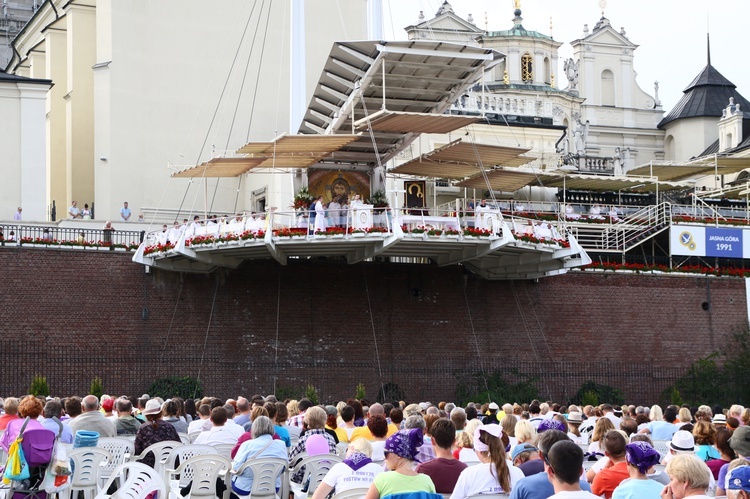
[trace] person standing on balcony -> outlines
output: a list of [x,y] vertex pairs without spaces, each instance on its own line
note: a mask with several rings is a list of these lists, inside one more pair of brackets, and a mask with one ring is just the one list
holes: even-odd
[[74,219],[81,218],[81,215],[80,210],[77,206],[77,201],[73,200],[71,206],[68,211],[69,217],[69,219]]
[[121,220],[125,222],[128,222],[131,216],[131,211],[128,206],[128,202],[124,202],[123,207],[120,211]]
[[14,215],[14,220],[17,221],[21,221],[22,219],[22,208],[18,206],[17,211]]
[[326,219],[325,208],[323,204],[323,197],[321,196],[316,199],[314,210],[315,214],[314,229],[314,233],[319,232],[325,232],[326,226]]

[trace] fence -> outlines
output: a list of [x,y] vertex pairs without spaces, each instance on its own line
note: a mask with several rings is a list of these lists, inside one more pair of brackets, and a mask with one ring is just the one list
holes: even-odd
[[99,338],[81,338],[79,344],[63,344],[50,339],[5,340],[0,355],[0,396],[21,395],[28,391],[35,375],[45,376],[53,395],[86,395],[94,377],[102,377],[105,393],[136,395],[146,392],[153,381],[170,376],[192,376],[200,379],[205,394],[223,397],[261,393],[300,397],[308,385],[313,385],[320,395],[320,400],[329,402],[353,396],[358,383],[364,383],[370,399],[374,399],[383,385],[398,385],[407,401],[450,400],[466,402],[463,394],[484,392],[486,381],[494,371],[500,371],[508,384],[531,381],[536,387],[541,398],[567,402],[586,381],[619,388],[628,403],[651,404],[661,401],[662,392],[688,371],[689,366],[658,366],[618,362],[539,361],[509,360],[498,357],[484,359],[484,373],[480,365],[451,366],[449,362],[428,364],[427,356],[415,356],[415,365],[388,365],[382,367],[382,376],[375,361],[340,361],[348,358],[346,351],[337,352],[336,360],[321,358],[287,358],[280,356],[278,362],[256,359],[239,344],[234,360],[210,351],[203,352],[202,345],[190,345],[175,341],[165,346],[158,335],[140,335],[122,331],[113,331]]
[[142,240],[144,234],[140,231],[125,231],[121,230],[105,231],[101,229],[62,227],[55,225],[32,225],[0,224],[0,240],[7,242],[19,242],[26,237],[35,240],[43,240],[53,242],[77,242],[81,240],[91,243],[102,241],[114,244],[129,246],[133,244],[139,244]]

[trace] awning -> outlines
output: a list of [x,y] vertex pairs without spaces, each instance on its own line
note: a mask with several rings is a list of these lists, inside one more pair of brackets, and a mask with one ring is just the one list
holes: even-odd
[[446,134],[474,123],[483,119],[478,116],[465,116],[440,114],[410,113],[381,110],[368,117],[358,120],[355,124],[355,129],[359,131],[365,131],[369,129],[380,132],[403,133],[413,132],[418,133]]
[[270,168],[306,168],[319,162],[322,158],[329,157],[341,148],[359,139],[360,135],[283,135],[270,142],[251,142],[236,151],[236,156],[215,158],[196,166],[189,167],[171,175],[176,178],[213,177],[237,177],[253,169]]
[[716,158],[706,157],[699,160],[688,163],[671,163],[645,164],[627,172],[628,175],[654,176],[659,178],[660,181],[672,181],[703,177],[704,176],[717,174],[724,175],[736,174],[745,169],[750,167],[750,158],[738,158],[720,157]]
[[578,190],[605,191],[613,191],[626,190],[634,192],[652,192],[657,191],[680,190],[693,187],[691,183],[664,182],[652,177],[615,176],[572,174],[549,174],[543,180],[544,187],[555,187]]
[[486,175],[478,174],[454,185],[458,187],[486,189],[488,184],[493,191],[514,192],[529,185],[543,185],[549,175],[539,172],[535,172],[527,170],[504,168],[488,171]]
[[459,139],[390,170],[388,172],[426,177],[460,179],[472,176],[485,170],[489,170],[496,166],[519,166],[534,160],[535,158],[519,156],[531,150],[527,148],[496,146],[481,144],[467,143]]

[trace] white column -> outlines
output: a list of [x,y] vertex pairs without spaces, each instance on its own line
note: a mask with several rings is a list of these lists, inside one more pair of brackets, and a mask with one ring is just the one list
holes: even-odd
[[20,94],[20,135],[21,195],[20,203],[23,208],[23,220],[38,221],[47,221],[46,190],[47,179],[45,138],[46,132],[46,96],[50,86],[45,84],[17,83]]
[[383,40],[383,11],[382,0],[367,0],[367,5],[368,9],[367,13],[368,17],[368,40]]
[[305,88],[306,69],[305,64],[306,57],[305,52],[305,0],[290,0],[292,13],[291,18],[291,52],[290,63],[291,85],[290,92],[291,98],[290,121],[290,133],[296,133],[300,127],[306,108],[307,102]]

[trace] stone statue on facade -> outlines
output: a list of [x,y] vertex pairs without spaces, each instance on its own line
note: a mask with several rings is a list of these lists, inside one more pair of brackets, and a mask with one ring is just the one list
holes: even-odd
[[578,81],[579,77],[579,61],[575,61],[571,58],[568,58],[564,63],[564,70],[569,83],[569,90],[577,90]]
[[576,120],[577,125],[574,132],[575,153],[580,156],[585,155],[586,147],[586,143],[588,135],[589,129],[589,119],[584,124],[581,120],[579,116]]

